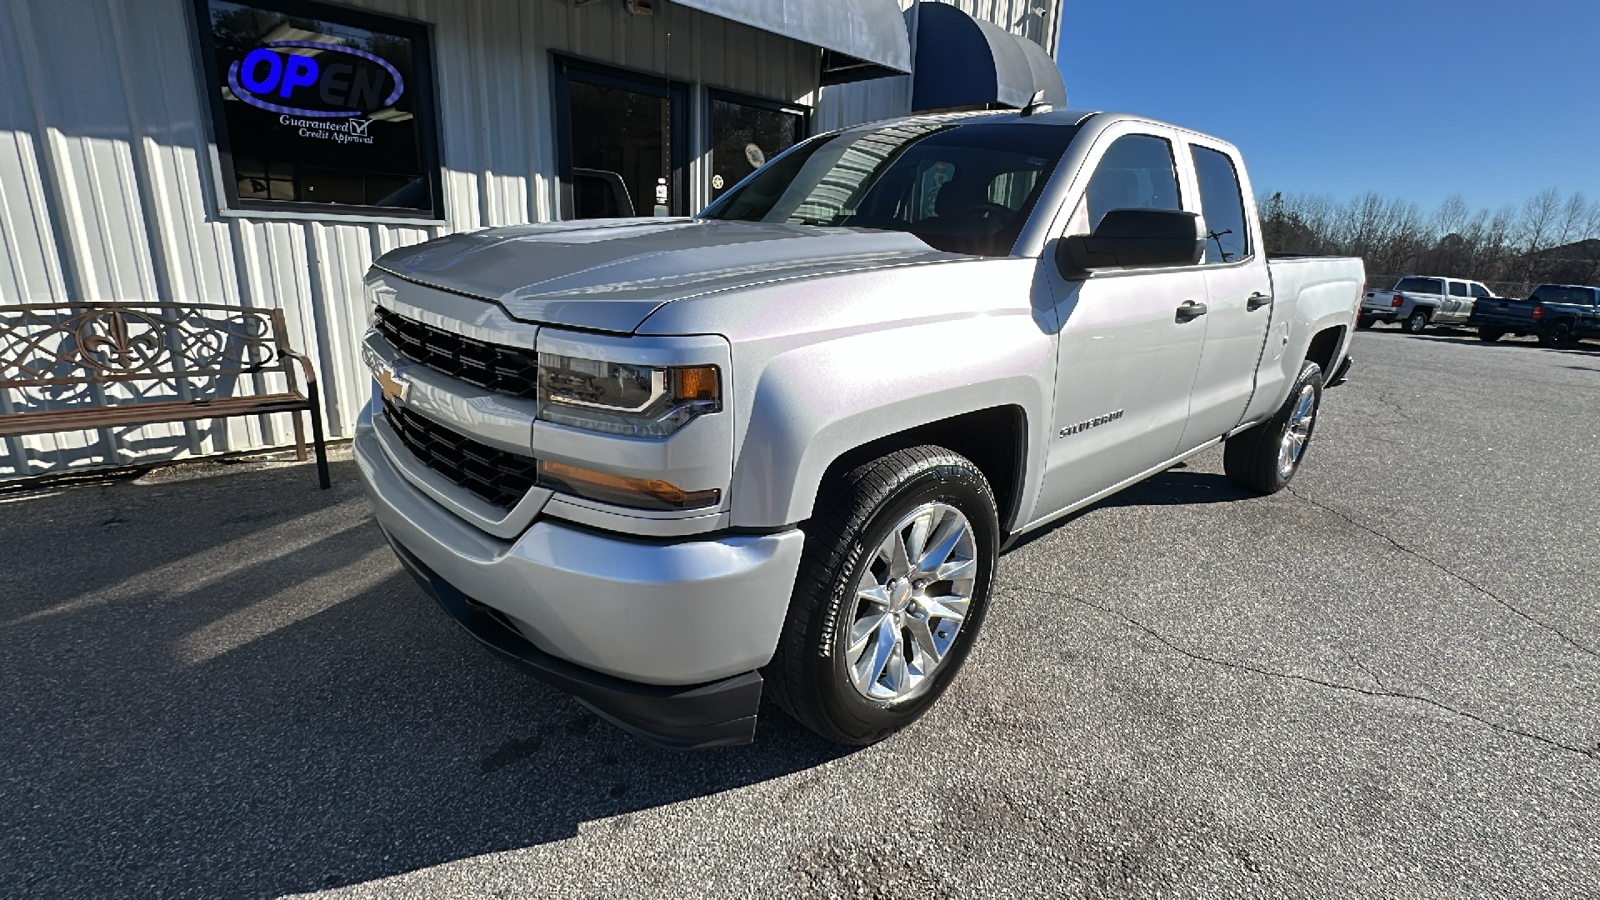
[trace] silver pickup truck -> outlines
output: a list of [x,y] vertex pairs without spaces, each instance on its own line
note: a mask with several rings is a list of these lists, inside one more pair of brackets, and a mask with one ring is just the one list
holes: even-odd
[[455,619],[496,652],[632,733],[672,747],[749,742],[763,691],[800,722],[835,742],[866,745],[916,720],[947,688],[979,634],[1001,551],[1025,534],[1222,442],[1227,475],[1262,494],[1284,488],[1302,462],[1325,386],[1342,378],[1365,275],[1359,259],[1266,259],[1250,186],[1235,148],[1214,138],[1136,116],[1033,108],[1017,113],[969,113],[902,119],[813,137],[768,163],[695,218],[602,220],[511,227],[454,235],[385,254],[365,281],[376,314],[363,351],[375,382],[353,446],[377,519],[405,566]]
[[1485,285],[1474,281],[1428,276],[1404,276],[1389,290],[1369,290],[1364,293],[1357,322],[1358,328],[1369,328],[1378,321],[1398,322],[1407,333],[1420,334],[1430,325],[1463,325],[1467,323],[1478,299],[1497,299]]

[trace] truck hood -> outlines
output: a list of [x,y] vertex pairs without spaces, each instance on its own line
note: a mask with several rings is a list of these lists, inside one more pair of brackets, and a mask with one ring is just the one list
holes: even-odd
[[675,300],[767,282],[967,257],[938,251],[909,233],[768,223],[693,219],[625,219],[515,226],[452,235],[386,253],[373,265],[406,280],[498,303],[511,317],[528,322],[621,333],[633,332],[655,309]]

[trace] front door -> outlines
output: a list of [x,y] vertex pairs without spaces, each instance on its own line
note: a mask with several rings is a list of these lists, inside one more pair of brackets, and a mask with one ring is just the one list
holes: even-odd
[[689,211],[684,165],[687,149],[687,93],[682,85],[564,59],[557,61],[558,127],[561,215],[565,219],[687,215]]
[[1179,451],[1188,450],[1225,435],[1240,423],[1252,394],[1272,312],[1272,287],[1265,260],[1255,246],[1246,207],[1247,194],[1229,151],[1224,147],[1190,143],[1188,150],[1207,236],[1205,254],[1202,260],[1209,310],[1204,319],[1205,345],[1196,374],[1188,422]]
[[[1185,266],[1143,270],[1105,270],[1079,280],[1063,279],[1049,253],[1042,261],[1052,285],[1060,331],[1055,410],[1040,501],[1033,518],[1045,518],[1162,463],[1174,456],[1188,419],[1190,393],[1203,345],[1205,318],[1180,318],[1176,308],[1187,302],[1206,303],[1205,276],[1199,267]],[[1103,135],[1096,150],[1103,148],[1085,192],[1076,203],[1065,234],[1089,234],[1108,210],[1122,208],[1182,209],[1170,132],[1141,124]]]

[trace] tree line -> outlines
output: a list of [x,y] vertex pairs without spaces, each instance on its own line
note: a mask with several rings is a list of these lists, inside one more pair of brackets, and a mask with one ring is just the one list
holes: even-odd
[[1269,254],[1289,253],[1358,256],[1365,260],[1369,286],[1386,287],[1405,274],[1448,276],[1480,281],[1502,296],[1524,296],[1540,282],[1600,285],[1600,201],[1591,202],[1579,191],[1565,196],[1551,188],[1521,203],[1473,212],[1459,195],[1450,197],[1429,215],[1415,203],[1370,192],[1343,203],[1322,195],[1272,193],[1260,205],[1263,236]]

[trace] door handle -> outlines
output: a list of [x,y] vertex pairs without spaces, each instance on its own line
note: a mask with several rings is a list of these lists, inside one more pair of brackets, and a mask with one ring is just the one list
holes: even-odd
[[1208,312],[1207,304],[1193,301],[1187,301],[1176,308],[1176,321],[1181,322],[1189,321],[1204,315]]
[[1256,292],[1251,295],[1247,300],[1247,311],[1253,311],[1271,304],[1273,298],[1269,295]]

